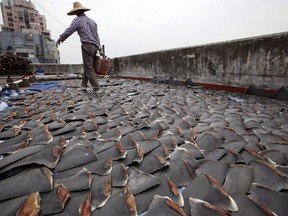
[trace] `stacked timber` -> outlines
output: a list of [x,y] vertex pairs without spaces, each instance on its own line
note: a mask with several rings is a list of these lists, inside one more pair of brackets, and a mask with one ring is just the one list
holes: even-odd
[[11,75],[32,75],[34,74],[33,67],[31,64],[31,61],[27,59],[10,53],[6,53],[6,54],[0,56],[0,75],[6,75],[4,76]]

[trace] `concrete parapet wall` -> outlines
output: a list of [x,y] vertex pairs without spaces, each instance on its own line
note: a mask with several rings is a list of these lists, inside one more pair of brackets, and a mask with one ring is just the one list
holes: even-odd
[[117,58],[117,67],[115,67],[118,76],[139,77],[145,77],[147,78],[157,76],[173,77],[174,79],[183,80],[190,78],[195,82],[235,86],[247,86],[254,85],[261,88],[274,89],[288,85],[288,32],[238,40],[184,48],[154,52]]
[[[44,73],[47,75],[58,75],[69,74],[73,73],[74,74],[78,74],[83,73],[83,64],[45,64],[41,63],[41,65],[44,69]],[[33,65],[36,67],[38,64]]]

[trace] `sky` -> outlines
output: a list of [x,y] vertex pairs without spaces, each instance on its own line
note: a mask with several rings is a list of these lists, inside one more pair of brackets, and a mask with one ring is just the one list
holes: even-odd
[[[105,46],[105,54],[110,58],[120,57],[156,51],[201,45],[218,42],[227,41],[284,32],[288,31],[288,0],[81,0],[82,5],[91,9],[86,15],[96,21],[101,44]],[[57,40],[58,38],[71,23],[75,16],[68,16],[67,14],[73,7],[73,0],[31,0],[40,14],[45,15],[47,23],[47,28],[51,31],[52,39]],[[72,36],[67,39],[59,47],[61,63],[66,64],[77,64],[82,63],[81,46],[79,35],[75,32]]]

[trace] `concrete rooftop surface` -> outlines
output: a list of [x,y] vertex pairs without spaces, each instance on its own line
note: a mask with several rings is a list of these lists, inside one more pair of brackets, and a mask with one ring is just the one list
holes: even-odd
[[161,216],[194,215],[276,215],[283,216],[288,214],[288,165],[287,161],[288,149],[288,102],[251,95],[176,85],[158,84],[136,80],[129,80],[110,78],[99,79],[102,92],[98,93],[80,91],[81,79],[59,81],[55,83],[60,89],[28,92],[19,95],[1,98],[10,106],[0,112],[0,215],[93,215],[97,216],[130,215]]

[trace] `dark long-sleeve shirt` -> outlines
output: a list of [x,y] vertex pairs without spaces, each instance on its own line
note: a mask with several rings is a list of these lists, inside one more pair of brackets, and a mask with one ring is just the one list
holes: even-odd
[[77,31],[78,34],[80,38],[81,43],[91,43],[96,45],[99,50],[101,45],[100,43],[100,39],[99,38],[97,25],[95,21],[83,14],[83,15],[77,17],[73,20],[71,24],[60,37],[59,39],[62,41],[64,41],[66,39],[76,31]]

